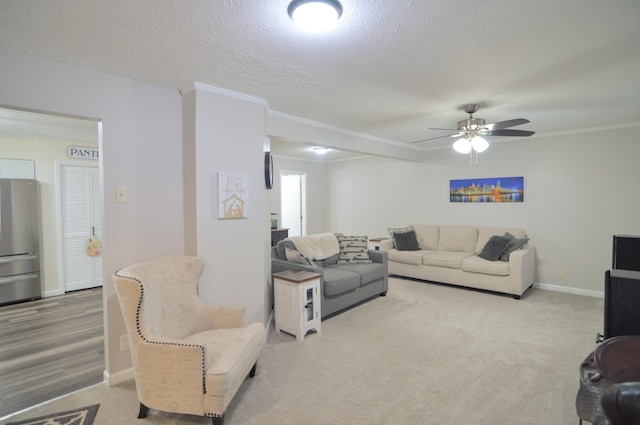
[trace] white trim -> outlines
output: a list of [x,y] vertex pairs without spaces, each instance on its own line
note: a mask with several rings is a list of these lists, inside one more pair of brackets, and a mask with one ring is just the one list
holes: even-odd
[[264,99],[222,88],[211,86],[202,83],[194,82],[189,85],[179,90],[182,96],[195,91],[203,91],[248,102],[257,104],[266,107],[268,110],[268,102]]
[[575,288],[568,287],[549,284],[539,283],[534,283],[533,286],[534,288],[552,291],[574,294],[593,297],[600,298],[604,298],[604,291],[597,291]]
[[57,296],[66,294],[65,293],[64,290],[63,290],[58,289],[54,290],[43,292],[42,297],[44,298]]
[[318,128],[341,134],[384,143],[391,145],[412,149],[416,151],[425,151],[423,149],[410,144],[403,143],[370,135],[365,133],[361,133],[349,130],[331,125],[316,121],[276,111],[269,111],[268,115],[271,117],[278,118],[288,121]]
[[131,367],[112,374],[110,374],[106,369],[103,373],[104,380],[108,386],[113,386],[134,379],[135,376],[133,367]]

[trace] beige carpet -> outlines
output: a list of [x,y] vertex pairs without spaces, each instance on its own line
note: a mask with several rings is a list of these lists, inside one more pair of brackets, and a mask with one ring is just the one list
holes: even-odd
[[[302,343],[286,333],[272,334],[263,350],[255,378],[246,381],[227,411],[225,423],[229,425],[424,424],[461,425],[472,424],[547,425],[578,424],[574,405],[579,383],[578,368],[585,356],[595,348],[596,335],[603,327],[603,299],[532,289],[520,300],[473,291],[409,280],[391,279],[387,297],[376,299],[322,322],[322,334],[308,334]],[[97,403],[101,405],[93,425],[136,424],[209,424],[211,419],[152,411],[148,419],[136,420],[138,407],[133,381],[110,388],[101,384],[7,419],[12,422]]]

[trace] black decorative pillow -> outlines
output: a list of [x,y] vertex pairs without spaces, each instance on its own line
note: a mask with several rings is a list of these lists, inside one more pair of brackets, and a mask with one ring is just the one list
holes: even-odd
[[502,254],[506,249],[508,245],[510,239],[501,236],[493,235],[485,245],[479,255],[479,257],[489,261],[495,261],[500,259]]
[[397,250],[402,251],[415,251],[420,250],[415,231],[411,230],[406,232],[398,232],[394,233],[393,240]]
[[529,239],[528,238],[518,239],[514,237],[514,236],[507,232],[502,236],[509,240],[507,247],[501,255],[500,260],[503,261],[508,262],[509,260],[510,253],[516,250],[520,249],[525,245],[526,245]]
[[338,264],[347,264],[370,263],[372,262],[368,254],[367,236],[346,236],[338,233],[336,236],[338,240],[340,249],[340,254]]

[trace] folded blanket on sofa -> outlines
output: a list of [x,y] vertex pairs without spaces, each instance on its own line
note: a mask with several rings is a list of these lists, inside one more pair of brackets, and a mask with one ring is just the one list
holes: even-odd
[[306,256],[314,260],[322,260],[340,253],[340,249],[338,241],[334,233],[321,233],[312,235],[292,237],[288,238],[294,245],[298,251],[302,253]]

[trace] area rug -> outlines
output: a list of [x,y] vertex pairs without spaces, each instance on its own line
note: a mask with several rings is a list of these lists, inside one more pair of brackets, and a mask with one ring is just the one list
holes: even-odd
[[8,423],[7,425],[92,425],[96,416],[100,404],[96,404],[90,406],[49,415],[17,422]]

